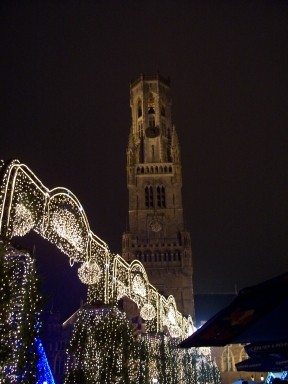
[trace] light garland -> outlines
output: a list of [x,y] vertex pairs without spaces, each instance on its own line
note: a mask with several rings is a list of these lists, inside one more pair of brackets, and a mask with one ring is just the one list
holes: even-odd
[[66,240],[74,247],[79,251],[83,250],[84,246],[80,228],[79,229],[78,223],[74,215],[70,212],[66,210],[61,209],[57,209],[52,213],[50,221],[52,227],[58,235],[62,238]]
[[1,304],[0,317],[0,341],[1,349],[0,382],[9,383],[36,382],[37,372],[37,348],[35,343],[35,339],[39,332],[39,321],[40,313],[38,309],[40,298],[37,292],[36,283],[37,282],[34,261],[27,252],[19,251],[12,247],[0,241],[0,260],[1,272],[0,276],[1,284],[1,291],[0,300]]
[[0,234],[6,238],[11,238],[16,235],[24,235],[28,230],[32,229],[53,243],[64,253],[78,262],[85,262],[88,258],[88,248],[94,251],[93,258],[97,258],[97,254],[102,254],[108,251],[108,245],[90,231],[88,221],[85,213],[78,199],[68,190],[64,188],[55,188],[49,191],[28,167],[16,160],[13,161],[5,163],[2,162],[1,168],[5,167],[5,171],[2,176],[0,190]]
[[26,234],[34,227],[35,223],[32,212],[22,204],[17,203],[15,209],[15,214],[13,222],[13,231],[12,235],[15,236],[23,236]]
[[176,325],[170,325],[169,328],[170,335],[174,338],[180,338],[182,334],[180,327]]
[[153,305],[148,303],[147,303],[141,308],[140,312],[140,316],[145,320],[149,320],[147,321],[154,319],[156,315],[156,311]]
[[83,283],[88,285],[93,284],[95,284],[99,282],[101,276],[101,272],[100,268],[96,262],[92,262],[88,261],[84,263],[83,263],[81,267],[78,270],[78,274],[79,278]]
[[169,305],[169,308],[167,316],[168,323],[174,326],[175,326],[176,322],[176,318],[175,309],[172,305]]
[[120,282],[117,282],[117,301],[126,296],[129,297],[129,287],[126,286]]
[[142,298],[146,297],[147,292],[143,279],[140,274],[137,274],[133,277],[132,282],[132,289],[135,294],[141,296]]
[[[136,348],[134,339],[132,335],[132,328],[125,315],[116,308],[98,308],[88,307],[79,311],[68,350],[68,356],[66,365],[65,384],[69,384],[83,382],[107,384],[124,382],[128,384],[137,382],[137,371],[135,368],[133,357]],[[123,352],[125,348],[125,357]]]

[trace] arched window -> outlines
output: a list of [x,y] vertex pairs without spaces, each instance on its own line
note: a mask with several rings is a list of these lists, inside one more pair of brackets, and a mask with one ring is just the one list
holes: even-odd
[[153,208],[154,206],[153,190],[152,186],[146,186],[145,189],[145,207],[148,208]]
[[148,114],[155,114],[155,102],[152,92],[149,96],[148,101]]
[[154,98],[152,94],[149,95],[148,104],[148,116],[149,126],[151,127],[155,127],[155,102]]
[[165,188],[164,186],[163,186],[157,186],[157,206],[160,208],[165,208],[166,206]]

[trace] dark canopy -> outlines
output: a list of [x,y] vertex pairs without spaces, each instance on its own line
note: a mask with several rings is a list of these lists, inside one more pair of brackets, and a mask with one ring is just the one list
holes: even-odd
[[179,346],[183,348],[206,346],[223,346],[230,344],[279,341],[288,341],[288,329],[287,325],[288,313],[288,272],[282,275],[254,286],[245,288],[241,290],[233,302],[222,310],[209,320],[198,330],[189,337],[181,342]]

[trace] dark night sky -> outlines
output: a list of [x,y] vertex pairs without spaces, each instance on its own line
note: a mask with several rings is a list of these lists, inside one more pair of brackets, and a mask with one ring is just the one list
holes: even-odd
[[[187,229],[191,231],[194,269],[194,288],[196,293],[212,292],[217,293],[230,292],[262,281],[288,271],[287,238],[287,189],[288,55],[288,1],[235,1],[231,0],[147,1],[127,0],[71,1],[6,1],[0,7],[1,49],[1,75],[0,157],[5,160],[15,158],[28,165],[48,188],[63,186],[72,190],[84,206],[92,231],[108,244],[113,253],[121,253],[121,236],[127,225],[128,195],[126,184],[126,149],[131,121],[129,102],[129,84],[141,73],[160,73],[172,79],[173,120],[178,132],[182,152],[184,213]],[[28,243],[37,242],[37,253],[45,288],[54,299],[54,306],[76,309],[83,294],[75,269],[70,269],[67,257],[56,252],[56,248],[33,238]]]

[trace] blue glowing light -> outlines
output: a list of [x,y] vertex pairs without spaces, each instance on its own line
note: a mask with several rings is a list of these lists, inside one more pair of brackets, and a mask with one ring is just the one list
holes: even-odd
[[37,384],[55,384],[54,380],[48,361],[42,344],[40,339],[38,337],[35,341],[37,346],[37,350],[39,358],[37,366]]

